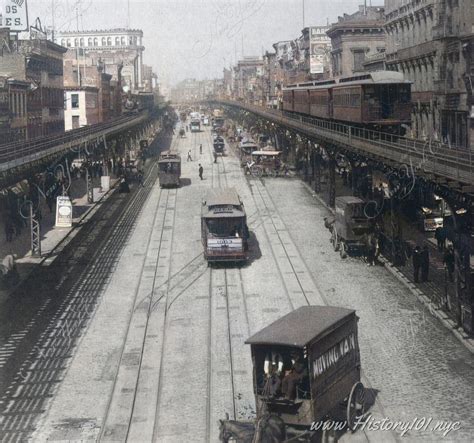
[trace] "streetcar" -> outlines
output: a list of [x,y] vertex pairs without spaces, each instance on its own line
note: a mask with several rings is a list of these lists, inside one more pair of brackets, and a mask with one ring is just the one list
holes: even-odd
[[193,118],[190,123],[190,131],[193,132],[200,132],[200,125],[201,123],[199,118]]
[[168,153],[160,155],[158,162],[159,174],[159,179],[160,187],[180,187],[181,163],[181,159],[179,154]]
[[[353,431],[356,427],[357,417],[363,415],[365,408],[365,389],[361,381],[361,364],[358,340],[358,318],[354,310],[340,307],[314,305],[301,307],[285,315],[247,339],[245,343],[250,345],[253,368],[253,388],[256,401],[256,427],[268,425],[268,429],[258,429],[262,433],[283,433],[283,435],[273,435],[275,441],[314,441],[316,431],[311,430],[311,424],[328,420],[345,420],[347,428]],[[221,420],[220,437],[222,442],[238,436],[238,423]],[[273,424],[280,422],[282,426],[269,426],[273,419]],[[242,427],[249,426],[248,422],[241,422]]]
[[216,136],[214,139],[213,143],[213,147],[215,154],[224,155],[225,146],[225,142],[223,137],[221,136]]
[[259,150],[251,152],[251,160],[246,162],[246,172],[256,177],[260,177],[265,176],[275,177],[279,175],[281,167],[281,161],[280,159],[281,151],[269,150]]
[[202,241],[204,249],[204,257],[210,262],[234,262],[247,260],[248,241],[249,235],[245,211],[244,206],[238,194],[234,188],[226,188],[224,189],[211,189],[207,194],[205,199],[202,203],[201,222],[201,229]]

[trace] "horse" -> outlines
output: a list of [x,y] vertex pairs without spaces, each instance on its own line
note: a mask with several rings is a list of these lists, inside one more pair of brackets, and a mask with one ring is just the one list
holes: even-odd
[[250,422],[241,422],[232,420],[228,420],[228,414],[226,420],[220,420],[220,433],[219,438],[223,443],[227,443],[232,437],[238,443],[283,443],[286,439],[286,426],[282,419],[275,415],[265,414],[257,421],[256,425]]

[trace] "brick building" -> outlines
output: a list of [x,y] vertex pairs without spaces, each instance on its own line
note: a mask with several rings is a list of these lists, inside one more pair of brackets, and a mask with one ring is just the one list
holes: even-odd
[[6,77],[0,77],[0,143],[6,143],[16,141],[26,140],[27,136],[27,94],[30,86],[28,82],[19,80],[10,79]]
[[[29,139],[36,137],[60,133],[64,131],[64,114],[63,57],[66,49],[48,40],[39,38],[28,40],[15,41],[9,37],[9,28],[1,28],[0,33],[0,39],[2,46],[0,53],[0,76],[6,77],[12,80],[27,82],[29,86],[26,98],[27,127],[26,136]],[[22,120],[24,111],[22,110]]]
[[371,55],[385,50],[384,9],[380,7],[372,7],[360,6],[358,11],[350,15],[346,14],[338,18],[338,22],[333,24],[327,31],[327,35],[331,39],[332,49],[331,53],[333,74],[335,77],[342,76],[350,76],[354,74],[365,70],[363,64],[366,58]]
[[263,105],[264,75],[264,62],[261,58],[254,56],[244,56],[243,60],[239,60],[234,68],[233,77],[234,82],[233,87],[234,96],[248,103],[260,105]]
[[[72,48],[67,51],[64,62],[64,85],[66,90],[65,99],[65,129],[67,130],[92,124],[104,122],[115,116],[120,115],[121,111],[121,99],[117,101],[115,85],[111,84],[113,75],[104,73],[104,63],[100,60],[96,61],[89,57],[79,48]],[[96,109],[88,104],[95,103]],[[96,97],[93,98],[94,93]]]

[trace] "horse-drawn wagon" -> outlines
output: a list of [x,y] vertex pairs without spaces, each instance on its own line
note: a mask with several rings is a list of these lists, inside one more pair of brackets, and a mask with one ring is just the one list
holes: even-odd
[[[255,334],[245,342],[250,345],[253,365],[253,382],[257,413],[255,431],[258,435],[264,435],[266,431],[263,426],[270,423],[275,432],[279,433],[278,421],[285,424],[285,433],[272,441],[284,441],[291,436],[299,441],[312,441],[316,436],[319,422],[321,428],[326,420],[339,418],[341,402],[345,409],[345,429],[354,430],[356,418],[364,414],[365,390],[360,380],[360,357],[358,341],[358,318],[354,310],[329,306],[303,306],[289,313]],[[231,432],[225,432],[226,422],[221,423],[221,441],[227,441],[232,437]]]
[[367,204],[361,198],[350,196],[342,196],[336,198],[335,205],[335,216],[326,219],[325,225],[331,230],[331,241],[335,251],[340,251],[341,257],[345,258],[347,254],[352,254],[357,253],[362,254],[366,254],[371,242],[371,237],[373,233],[373,227],[370,220],[365,211]]

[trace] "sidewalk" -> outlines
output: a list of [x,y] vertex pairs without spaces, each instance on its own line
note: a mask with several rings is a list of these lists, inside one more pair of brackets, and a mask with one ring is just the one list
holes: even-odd
[[[14,234],[12,242],[7,241],[4,228],[1,236],[0,234],[0,261],[8,254],[17,254],[17,268],[20,275],[20,281],[24,280],[30,273],[34,267],[40,264],[49,265],[53,262],[56,255],[52,258],[51,254],[64,239],[69,236],[73,230],[77,227],[84,217],[88,215],[91,210],[107,193],[100,191],[100,178],[93,178],[94,196],[94,203],[88,203],[86,183],[84,179],[73,179],[70,190],[72,204],[73,206],[73,226],[70,228],[61,228],[55,227],[55,213],[56,209],[55,204],[51,212],[43,198],[40,203],[42,216],[41,223],[41,257],[33,257],[31,254],[31,231],[29,220],[25,220],[27,226],[22,226],[18,234]],[[3,300],[14,288],[0,284],[0,300]],[[110,183],[111,191],[118,180],[116,178],[111,178]],[[5,227],[4,214],[0,214],[0,226]]]
[[[451,331],[468,350],[474,353],[474,338],[465,333],[463,328],[457,327],[453,312],[446,310],[446,290],[453,298],[455,294],[454,283],[450,282],[446,275],[442,258],[442,253],[438,251],[436,241],[431,234],[423,233],[416,229],[401,213],[397,215],[402,217],[403,239],[413,247],[417,245],[421,247],[427,245],[430,253],[430,268],[427,282],[421,283],[414,283],[414,276],[412,258],[408,259],[404,265],[396,266],[386,257],[378,257],[390,273],[396,277],[401,283],[427,307],[431,314],[439,319],[447,329]],[[326,189],[323,188],[320,195],[315,193],[311,183],[305,182],[301,175],[301,180],[311,193],[333,213],[333,209],[328,206]],[[340,178],[336,175],[336,196],[352,195],[352,191],[340,183]]]

